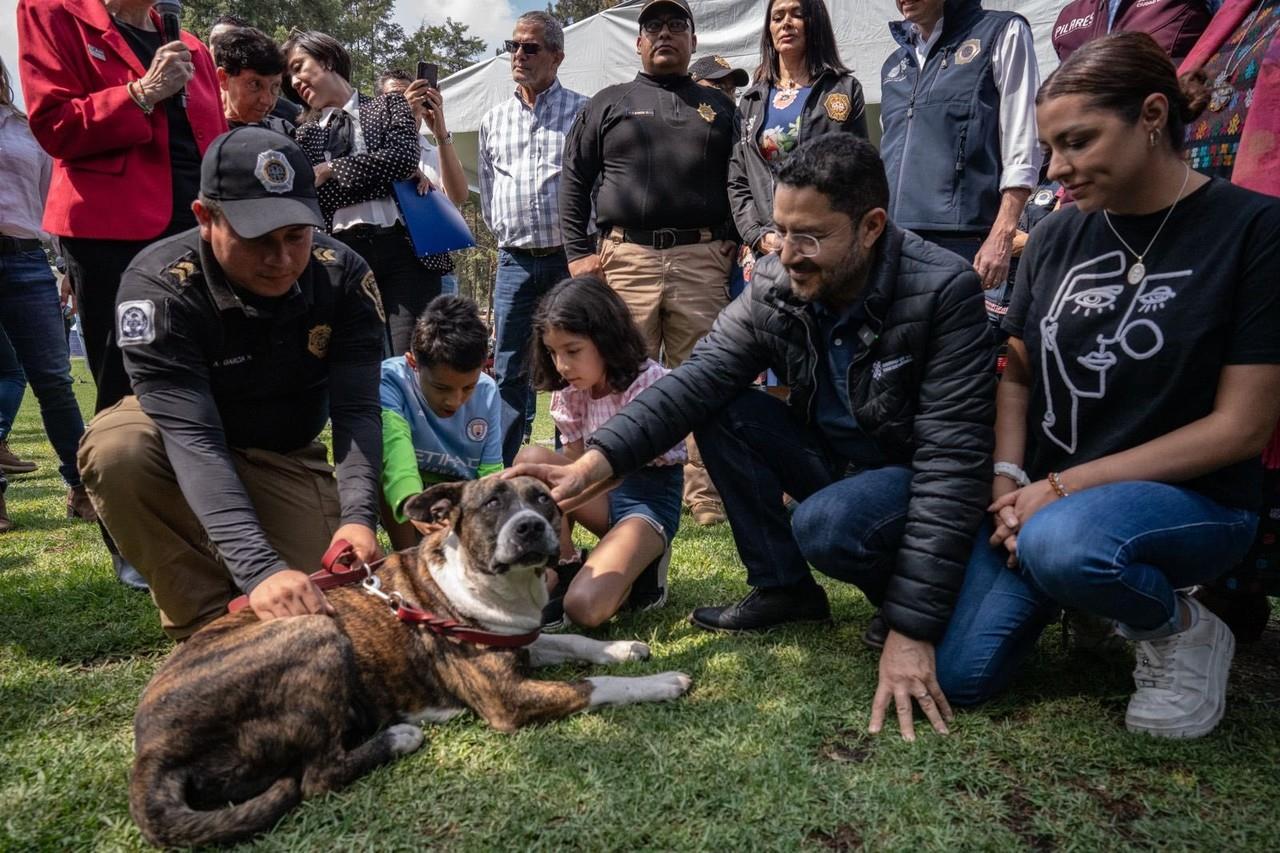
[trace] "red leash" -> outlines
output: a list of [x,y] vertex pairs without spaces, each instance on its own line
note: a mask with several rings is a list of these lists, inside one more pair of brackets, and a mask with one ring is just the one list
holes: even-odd
[[[322,558],[322,570],[309,576],[319,589],[324,590],[360,583],[366,592],[385,601],[394,609],[396,617],[404,623],[422,625],[437,635],[456,641],[505,648],[517,648],[527,646],[540,636],[540,630],[516,635],[495,633],[472,627],[422,609],[405,600],[398,592],[382,592],[380,580],[372,572],[385,558],[370,564],[359,561],[352,545],[345,540],[338,540],[331,545]],[[243,595],[228,603],[228,613],[236,613],[249,605],[248,595]]]

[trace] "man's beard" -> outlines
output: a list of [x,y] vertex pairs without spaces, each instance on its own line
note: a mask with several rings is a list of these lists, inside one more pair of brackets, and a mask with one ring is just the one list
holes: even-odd
[[[853,302],[860,294],[865,285],[870,264],[870,254],[854,245],[839,263],[819,271],[819,280],[815,288],[804,293],[799,292],[792,282],[792,292],[802,301],[842,306]],[[810,258],[788,269],[789,274],[793,269],[805,274],[819,270]]]

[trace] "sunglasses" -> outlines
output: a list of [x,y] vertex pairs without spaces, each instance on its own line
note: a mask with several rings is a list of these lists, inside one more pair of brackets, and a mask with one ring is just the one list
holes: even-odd
[[689,18],[679,17],[667,19],[649,19],[642,23],[641,27],[644,32],[651,35],[658,35],[665,26],[673,35],[686,32],[692,27]]
[[513,56],[522,50],[527,55],[532,56],[536,55],[543,49],[540,44],[532,42],[519,42],[512,40],[505,40],[503,44],[505,52],[512,54]]

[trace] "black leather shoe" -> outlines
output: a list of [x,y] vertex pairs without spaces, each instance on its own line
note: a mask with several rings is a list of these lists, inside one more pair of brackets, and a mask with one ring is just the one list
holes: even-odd
[[862,636],[862,643],[870,649],[882,652],[887,638],[888,626],[880,611],[876,610]]
[[691,623],[706,630],[729,631],[760,631],[791,622],[825,621],[830,619],[830,610],[825,590],[815,582],[809,581],[785,587],[753,589],[746,597],[736,604],[722,607],[704,607],[696,609],[690,617]]

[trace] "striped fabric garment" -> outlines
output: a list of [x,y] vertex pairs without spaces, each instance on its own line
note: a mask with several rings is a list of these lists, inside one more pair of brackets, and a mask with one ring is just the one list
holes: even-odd
[[559,187],[565,138],[575,118],[588,101],[585,95],[563,88],[557,80],[537,97],[533,108],[527,107],[516,90],[507,101],[492,108],[482,120],[479,132],[479,186],[484,220],[501,247],[544,248],[561,246]]

